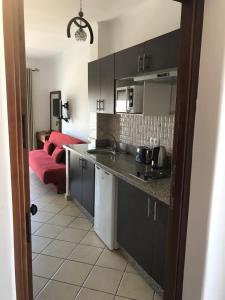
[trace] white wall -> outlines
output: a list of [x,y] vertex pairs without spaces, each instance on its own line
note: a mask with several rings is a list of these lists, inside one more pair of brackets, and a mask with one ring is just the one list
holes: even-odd
[[99,23],[99,57],[101,57],[137,44],[166,33],[179,28],[180,27],[181,5],[180,3],[174,1],[162,0],[149,0],[144,3],[140,3],[140,6],[133,8],[128,6],[126,13],[117,18],[110,21],[102,22]]
[[197,105],[193,157],[193,164],[191,182],[190,205],[188,227],[184,281],[183,300],[225,300],[225,294],[225,189],[225,158],[224,154],[225,144],[225,79],[224,75],[225,69],[225,4],[224,0],[206,0],[204,22],[202,52],[201,56],[200,77]]
[[37,68],[41,71],[37,72],[33,72],[33,99],[34,123],[35,131],[48,130],[50,129],[50,92],[58,89],[56,82],[57,82],[56,63],[54,58],[45,57],[39,58],[35,58],[27,57],[27,67],[33,68]]
[[56,58],[57,70],[57,88],[62,91],[62,98],[63,102],[70,100],[70,107],[71,119],[68,124],[62,120],[62,131],[68,134],[82,139],[87,141],[89,134],[89,124],[90,114],[88,98],[88,62],[97,58],[98,54],[98,37],[97,24],[93,24],[93,28],[95,40],[94,44],[90,45],[88,41],[85,43],[81,43],[71,40],[71,48],[65,51]]
[[0,139],[1,143],[0,152],[1,161],[0,174],[0,238],[1,236],[0,245],[0,289],[1,299],[14,300],[16,299],[15,288],[15,277],[14,254],[13,235],[12,212],[12,203],[10,171],[9,146],[7,111],[5,78],[4,57],[4,45],[2,27],[2,0],[0,0],[0,124],[1,122],[0,131]]

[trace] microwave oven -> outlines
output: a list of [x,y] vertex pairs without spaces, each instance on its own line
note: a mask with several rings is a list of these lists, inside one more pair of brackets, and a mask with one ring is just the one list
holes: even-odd
[[118,87],[116,90],[116,113],[124,113],[139,114],[143,113],[143,86],[137,85],[132,85],[134,86]]

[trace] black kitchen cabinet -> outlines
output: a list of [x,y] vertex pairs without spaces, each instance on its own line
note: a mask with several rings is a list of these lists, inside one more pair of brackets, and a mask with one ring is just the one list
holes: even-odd
[[144,52],[144,43],[137,45],[121,51],[116,53],[115,56],[115,79],[120,79],[132,77],[132,76],[136,76],[142,69],[143,60],[142,59]]
[[88,211],[91,216],[94,216],[94,208],[95,186],[95,168],[94,164],[86,160],[75,153],[71,152],[70,154],[69,177],[69,188],[71,197],[76,200]]
[[114,85],[114,54],[108,56],[92,62],[88,64],[88,84],[89,96],[90,108],[92,112],[114,114],[114,96],[115,92]]
[[100,76],[99,61],[97,60],[94,61],[88,64],[88,93],[90,109],[91,112],[95,112],[98,110],[100,97]]
[[178,66],[179,48],[179,37],[180,31],[176,30],[155,38],[146,42],[144,51],[143,60],[143,67],[142,72],[149,72],[166,69],[175,68]]
[[166,246],[167,228],[167,223],[168,207],[159,201],[133,186],[119,179],[118,188],[118,211],[117,238],[119,243],[155,281],[163,287],[164,279],[164,267]]
[[180,30],[176,30],[160,36],[138,45],[129,48],[116,53],[115,56],[115,79],[129,78],[140,75],[144,73],[160,70],[174,68],[178,66],[179,44],[179,40]]

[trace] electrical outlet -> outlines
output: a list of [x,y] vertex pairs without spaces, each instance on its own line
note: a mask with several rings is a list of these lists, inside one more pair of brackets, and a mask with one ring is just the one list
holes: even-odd
[[154,138],[154,146],[156,147],[160,145],[160,142],[158,138]]

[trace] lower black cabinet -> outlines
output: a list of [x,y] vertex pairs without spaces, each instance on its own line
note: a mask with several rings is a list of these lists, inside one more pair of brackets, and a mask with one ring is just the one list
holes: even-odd
[[164,279],[164,267],[166,246],[167,230],[168,207],[159,201],[155,199],[138,189],[122,180],[119,180],[118,187],[118,211],[117,238],[119,243],[138,263],[153,279],[163,287]]
[[70,194],[73,199],[75,198],[90,214],[90,215],[94,216],[94,208],[95,186],[95,168],[94,164],[88,161],[76,154],[71,152],[70,155],[69,178],[69,184]]

